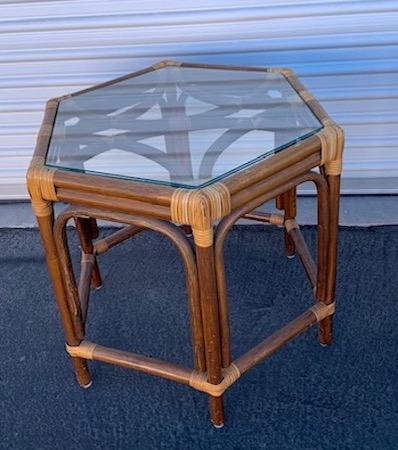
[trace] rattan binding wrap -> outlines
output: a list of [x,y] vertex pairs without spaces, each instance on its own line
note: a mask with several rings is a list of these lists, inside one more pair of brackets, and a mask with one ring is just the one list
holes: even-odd
[[294,229],[299,229],[299,226],[295,219],[289,219],[284,222],[284,224],[285,228],[288,233],[292,231]]
[[340,175],[342,170],[342,156],[344,144],[344,134],[342,129],[332,121],[329,118],[322,121],[325,128],[318,133],[317,135],[321,142],[321,160],[320,165],[324,165],[328,175]]
[[223,183],[215,183],[214,185],[208,186],[200,190],[179,188],[172,194],[170,207],[172,221],[182,224],[191,226],[196,245],[200,247],[208,247],[212,245],[213,241],[213,225],[216,220],[228,214],[231,210],[231,197],[228,189]]
[[94,264],[95,260],[95,255],[90,253],[86,253],[82,252],[82,257],[81,262],[82,264],[87,263],[89,263]]
[[97,346],[97,344],[89,342],[90,341],[83,341],[77,346],[70,346],[66,343],[66,350],[72,358],[73,357],[79,357],[85,359],[90,359],[90,360],[94,359],[94,351]]
[[97,254],[101,254],[106,252],[109,248],[109,247],[108,243],[104,240],[100,240],[102,241],[96,242],[94,247]]
[[274,73],[280,73],[283,75],[287,78],[288,78],[295,75],[292,69],[286,68],[269,68],[268,67],[267,72]]
[[[58,201],[53,181],[55,170],[44,166],[44,157],[40,156],[33,156],[27,175],[27,180],[28,188],[31,198],[32,207],[36,216],[41,217],[51,214],[51,201]],[[41,133],[46,133],[46,127],[42,127]]]
[[171,60],[164,60],[154,64],[151,67],[156,70],[166,67],[181,66],[182,64],[183,63]]
[[240,372],[237,366],[232,362],[231,365],[227,368],[222,369],[222,373],[223,379],[220,384],[212,384],[207,381],[208,376],[206,372],[193,371],[189,380],[189,385],[193,388],[211,395],[214,397],[220,397],[226,390],[230,386],[241,376]]
[[271,214],[269,219],[269,223],[273,225],[283,226],[284,224],[284,216],[280,214]]
[[316,316],[317,322],[323,321],[322,320],[331,315],[334,314],[335,310],[335,304],[334,302],[330,304],[326,305],[325,303],[320,302],[310,307],[310,311]]
[[309,92],[305,90],[299,92],[300,97],[307,103],[313,100],[316,100],[314,96]]

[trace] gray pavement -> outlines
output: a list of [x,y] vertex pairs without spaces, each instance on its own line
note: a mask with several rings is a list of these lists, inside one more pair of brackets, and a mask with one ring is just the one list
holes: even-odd
[[[392,225],[398,225],[398,195],[381,195],[379,196],[342,196],[341,200],[340,217],[340,225],[345,226],[369,226]],[[0,228],[33,228],[37,226],[29,202],[22,203],[0,203]],[[298,214],[299,222],[304,225],[311,225],[316,223],[316,205],[315,198],[311,196],[301,196],[298,202]],[[268,205],[261,209],[274,210],[273,202]],[[62,210],[62,204],[58,207]]]

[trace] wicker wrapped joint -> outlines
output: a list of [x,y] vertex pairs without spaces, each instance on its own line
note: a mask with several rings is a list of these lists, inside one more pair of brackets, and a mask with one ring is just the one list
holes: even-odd
[[[41,233],[48,266],[66,339],[66,349],[72,359],[78,383],[85,388],[92,383],[87,361],[99,361],[113,364],[182,383],[209,395],[211,419],[216,428],[224,424],[223,394],[242,375],[310,326],[319,324],[319,342],[326,345],[331,342],[335,297],[340,174],[342,169],[343,133],[291,70],[205,65],[165,61],[138,72],[48,102],[34,155],[27,176],[28,188]],[[151,229],[168,237],[178,249],[185,271],[193,360],[191,368],[166,361],[108,347],[92,341],[86,332],[91,290],[102,286],[99,260],[102,254],[145,229]],[[308,277],[316,303],[270,336],[264,329],[264,339],[243,355],[231,355],[227,289],[223,253],[224,243],[230,229],[241,217],[280,227],[287,257],[298,256]],[[318,209],[317,258],[313,258],[297,223],[297,188],[306,181],[314,184],[317,193]],[[70,220],[74,220],[82,251],[80,277],[74,275],[65,229]],[[96,220],[110,221],[123,226],[110,236],[102,237]],[[280,213],[265,212],[257,208],[274,198]],[[53,207],[55,202],[66,202],[67,206],[56,218]]]

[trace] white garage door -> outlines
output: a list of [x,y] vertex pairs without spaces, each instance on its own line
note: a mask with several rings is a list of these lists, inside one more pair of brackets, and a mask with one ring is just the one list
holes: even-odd
[[0,2],[0,200],[27,199],[24,177],[34,146],[46,99],[80,89],[142,68],[162,59],[242,65],[292,67],[329,113],[346,131],[346,149],[343,176],[343,193],[398,193],[398,2],[393,0],[379,1],[332,1],[210,0],[161,1],[157,0],[133,1],[126,0],[4,1]]

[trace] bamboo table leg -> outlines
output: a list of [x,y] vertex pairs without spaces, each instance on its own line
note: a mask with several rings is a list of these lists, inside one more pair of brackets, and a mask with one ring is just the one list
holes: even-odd
[[[296,219],[296,207],[297,203],[296,198],[296,187],[294,187],[279,195],[275,199],[276,204],[276,208],[284,211],[284,217],[283,215],[284,222]],[[286,229],[284,233],[285,246],[285,250],[286,256],[290,259],[294,258],[296,250],[296,247],[294,241]]]
[[[326,283],[326,287],[325,304],[331,304],[334,300],[335,295],[336,277],[337,253],[337,240],[338,230],[340,190],[340,175],[327,175],[327,180],[329,187],[329,197],[328,201],[329,205],[329,229],[328,252],[328,269]],[[329,316],[320,323],[319,339],[321,344],[328,345],[331,343],[332,335],[332,328],[333,316]]]
[[[76,329],[71,313],[68,306],[66,293],[58,255],[54,239],[53,229],[54,221],[54,216],[52,204],[48,208],[48,214],[39,215],[36,211],[36,216],[42,240],[50,276],[53,286],[58,307],[68,346],[69,345],[79,345],[81,339],[77,336]],[[86,360],[78,357],[73,357],[73,363],[77,379],[80,386],[85,387],[89,387],[92,383]]]
[[[208,376],[208,381],[213,384],[218,384],[222,381],[221,370],[221,355],[220,342],[219,319],[217,297],[217,291],[215,275],[214,253],[213,246],[205,247],[201,247],[197,245],[196,250],[197,261],[199,282],[201,299],[202,317],[204,330],[205,348],[206,363]],[[210,396],[210,408],[212,424],[216,427],[222,427],[224,423],[223,398]]]
[[[85,254],[94,254],[94,248],[92,240],[98,237],[98,230],[97,225],[95,219],[91,218],[80,218],[76,217],[74,220],[78,234],[81,244],[82,250]],[[94,260],[92,271],[92,279],[91,283],[93,288],[98,289],[102,288],[102,281],[98,265],[96,258]]]

